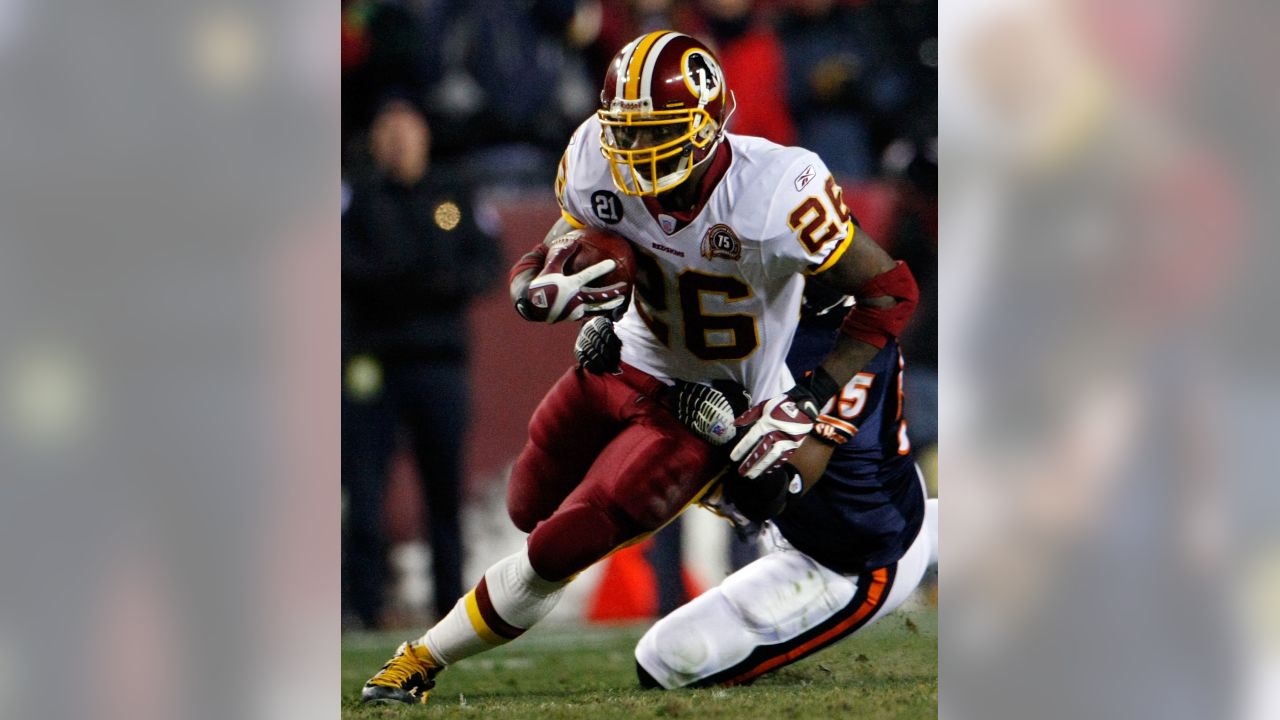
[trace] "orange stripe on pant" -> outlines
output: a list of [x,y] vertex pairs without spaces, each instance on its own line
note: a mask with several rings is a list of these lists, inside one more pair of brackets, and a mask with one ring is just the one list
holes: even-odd
[[888,568],[880,568],[870,573],[870,583],[865,600],[850,616],[825,632],[784,653],[765,660],[746,672],[720,683],[724,685],[735,685],[748,681],[772,670],[797,660],[839,638],[845,633],[867,619],[880,607],[887,596],[886,590],[889,578]]

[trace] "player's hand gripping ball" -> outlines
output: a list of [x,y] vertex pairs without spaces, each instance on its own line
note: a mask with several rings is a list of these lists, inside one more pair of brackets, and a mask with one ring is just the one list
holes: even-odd
[[529,285],[527,292],[529,319],[554,323],[566,320],[578,320],[586,316],[600,315],[615,319],[620,318],[625,311],[631,295],[635,263],[630,243],[620,236],[597,229],[586,228],[570,232],[549,243],[548,256],[542,269]]

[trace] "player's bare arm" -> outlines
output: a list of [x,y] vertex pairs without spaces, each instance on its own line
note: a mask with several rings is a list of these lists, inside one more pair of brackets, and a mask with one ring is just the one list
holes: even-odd
[[817,281],[838,292],[854,296],[856,303],[842,323],[837,344],[820,366],[785,393],[757,405],[737,420],[746,433],[731,452],[731,459],[740,461],[739,474],[754,479],[769,471],[778,469],[791,458],[820,419],[821,408],[837,394],[841,388],[869,363],[886,344],[896,339],[905,327],[918,299],[918,288],[906,264],[892,258],[859,228],[852,226],[853,235],[844,253],[831,268],[815,276]]
[[[860,228],[856,227],[855,232],[848,249],[836,264],[824,273],[814,276],[814,280],[844,295],[854,296],[857,304],[851,314],[867,310],[890,311],[898,305],[899,299],[887,294],[871,294],[883,289],[876,285],[869,285],[875,278],[897,272],[898,263]],[[839,336],[837,346],[821,365],[838,386],[842,386],[867,365],[883,346],[883,341],[878,345],[843,331]]]

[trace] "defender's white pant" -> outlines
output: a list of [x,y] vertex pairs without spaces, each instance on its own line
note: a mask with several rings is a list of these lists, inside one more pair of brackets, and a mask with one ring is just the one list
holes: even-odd
[[690,685],[739,684],[804,657],[862,628],[900,606],[920,582],[930,562],[936,562],[937,500],[928,500],[923,528],[904,556],[894,565],[850,577],[832,571],[790,545],[770,523],[765,534],[772,551],[656,623],[640,640],[635,651],[637,662],[658,684],[667,689]]

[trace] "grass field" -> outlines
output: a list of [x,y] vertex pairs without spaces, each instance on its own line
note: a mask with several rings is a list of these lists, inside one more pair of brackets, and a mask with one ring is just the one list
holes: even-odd
[[937,716],[937,614],[934,608],[890,615],[871,627],[807,659],[766,676],[747,687],[670,691],[642,691],[636,683],[632,649],[647,625],[614,627],[582,626],[537,627],[516,642],[451,666],[439,679],[428,706],[366,707],[358,704],[360,686],[386,660],[407,634],[360,634],[343,637],[343,718],[469,717],[474,718],[556,720],[574,718],[597,720],[646,720],[652,718],[785,719],[855,717],[860,719],[933,718]]

